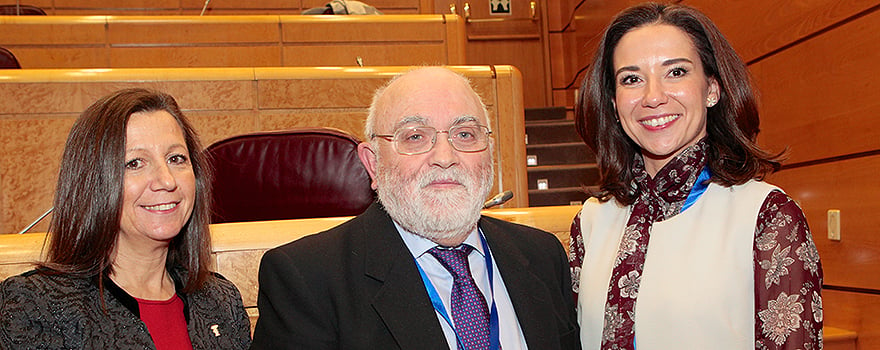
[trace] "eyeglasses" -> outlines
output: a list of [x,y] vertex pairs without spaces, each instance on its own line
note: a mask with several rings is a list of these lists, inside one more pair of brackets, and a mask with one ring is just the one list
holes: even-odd
[[371,138],[381,138],[391,142],[398,153],[404,155],[413,155],[422,154],[430,151],[436,142],[437,134],[442,133],[447,133],[447,139],[455,150],[462,152],[472,153],[482,151],[488,148],[490,131],[486,126],[478,125],[458,125],[445,130],[439,131],[432,127],[428,126],[416,126],[400,128],[392,135],[381,135],[377,134],[371,135]]

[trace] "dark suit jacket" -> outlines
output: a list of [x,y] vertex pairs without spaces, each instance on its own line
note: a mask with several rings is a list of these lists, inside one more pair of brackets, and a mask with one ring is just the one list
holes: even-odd
[[[258,315],[252,349],[449,349],[440,325],[411,254],[400,237],[391,219],[380,205],[374,203],[361,215],[333,229],[307,237],[268,251],[262,258],[259,275]],[[479,224],[486,238],[511,299],[528,346],[532,349],[580,349],[578,327],[571,292],[568,262],[560,243],[553,235],[536,229],[482,216]]]

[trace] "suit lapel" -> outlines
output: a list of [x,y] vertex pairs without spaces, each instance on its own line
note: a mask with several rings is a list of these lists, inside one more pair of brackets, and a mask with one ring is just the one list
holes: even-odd
[[535,275],[529,265],[529,260],[525,252],[510,241],[509,235],[500,227],[488,220],[480,220],[480,226],[490,247],[492,254],[511,300],[528,347],[534,349],[547,349],[559,346],[557,342],[547,336],[557,334],[556,326],[557,322],[553,308],[547,305],[552,305],[550,291],[543,281]]
[[445,338],[411,254],[400,237],[390,218],[381,206],[375,203],[364,213],[369,215],[363,227],[363,237],[365,277],[382,283],[372,301],[372,306],[383,321],[391,335],[402,349],[427,349],[434,345],[437,349],[448,349]]

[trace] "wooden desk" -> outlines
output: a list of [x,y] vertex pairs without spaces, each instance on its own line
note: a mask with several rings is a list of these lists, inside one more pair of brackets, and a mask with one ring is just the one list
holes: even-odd
[[0,16],[0,43],[15,55],[23,68],[156,68],[179,67],[295,67],[318,66],[355,66],[361,60],[364,66],[441,65],[465,65],[465,24],[457,15],[394,15],[350,16],[246,15],[237,16]]

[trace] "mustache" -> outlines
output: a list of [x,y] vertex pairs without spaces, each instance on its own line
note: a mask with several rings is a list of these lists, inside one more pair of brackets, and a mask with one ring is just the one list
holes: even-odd
[[452,181],[463,185],[466,187],[471,187],[471,183],[470,178],[466,175],[468,175],[464,170],[458,167],[453,167],[446,169],[431,169],[422,174],[419,175],[418,180],[418,184],[419,188],[424,188],[437,181]]

